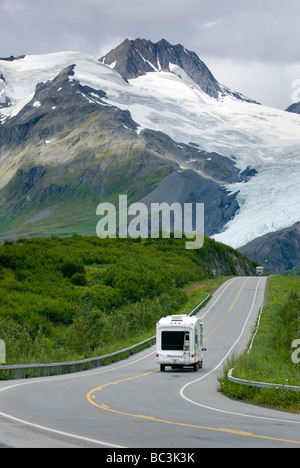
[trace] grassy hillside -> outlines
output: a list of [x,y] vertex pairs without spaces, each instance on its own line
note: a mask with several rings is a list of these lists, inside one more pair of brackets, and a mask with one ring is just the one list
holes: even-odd
[[[292,345],[293,341],[300,338],[300,278],[278,275],[268,277],[267,300],[262,313],[258,331],[253,341],[253,345],[248,355],[248,350],[228,364],[226,372],[230,367],[234,367],[233,375],[242,379],[290,385],[300,386],[300,364],[293,362],[292,357],[293,350]],[[253,387],[248,387],[229,382],[225,376],[221,381],[221,388],[226,394],[258,404],[300,412],[300,392],[274,389],[257,389]]]
[[74,360],[103,354],[109,350],[121,349],[124,344],[130,341],[136,342],[152,334],[156,323],[162,315],[174,313],[186,304],[188,296],[183,287],[191,283],[212,279],[217,275],[249,274],[254,271],[254,264],[233,249],[206,238],[203,248],[198,250],[185,250],[185,239],[100,239],[96,237],[84,237],[74,236],[67,238],[44,238],[20,240],[16,243],[7,242],[0,247],[0,338],[6,342],[7,364]]

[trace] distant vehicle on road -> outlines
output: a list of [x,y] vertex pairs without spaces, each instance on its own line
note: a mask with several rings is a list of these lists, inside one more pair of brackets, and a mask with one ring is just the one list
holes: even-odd
[[262,266],[258,266],[257,268],[256,266],[256,276],[263,276],[264,274],[264,268]]
[[206,351],[203,347],[203,323],[201,319],[195,316],[181,315],[174,315],[161,318],[156,326],[156,362],[160,364],[160,370],[165,371],[165,366],[171,366],[173,369],[187,367],[192,367],[195,372],[203,366],[203,351]]

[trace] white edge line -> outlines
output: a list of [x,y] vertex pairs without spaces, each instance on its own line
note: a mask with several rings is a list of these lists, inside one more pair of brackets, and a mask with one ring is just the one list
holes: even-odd
[[99,445],[101,445],[109,447],[120,448],[124,448],[124,446],[117,445],[106,442],[93,439],[82,436],[77,435],[57,430],[47,427],[32,423],[29,422],[0,412],[0,416],[4,417],[13,421],[19,423],[32,427],[36,429],[53,433],[62,436],[74,438],[83,441]]
[[[53,433],[58,435],[76,439],[91,443],[108,447],[117,448],[126,448],[126,447],[82,436],[66,432],[60,431],[55,429],[40,425],[24,420],[20,419],[8,414],[0,412],[0,416],[25,425],[32,427],[36,429]],[[87,377],[98,374],[105,373],[117,370],[126,367],[146,358],[155,353],[153,351],[147,355],[133,361],[114,368],[108,369],[103,370],[95,372],[88,372],[80,374],[75,374],[64,376],[57,378],[49,378],[41,379],[24,382],[17,383],[4,388],[0,389],[0,392],[14,388],[19,386],[26,385],[42,383],[48,383],[59,380],[63,380],[71,378]]]

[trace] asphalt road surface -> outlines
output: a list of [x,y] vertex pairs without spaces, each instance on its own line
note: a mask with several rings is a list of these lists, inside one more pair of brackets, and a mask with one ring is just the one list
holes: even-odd
[[216,292],[207,305],[199,314],[203,319],[206,351],[204,357],[203,368],[194,373],[191,369],[175,370],[167,367],[165,372],[160,372],[155,360],[155,347],[150,348],[118,363],[90,371],[62,376],[14,381],[0,381],[0,447],[35,448],[107,448],[115,450],[123,448],[147,448],[164,449],[264,447],[300,448],[300,415],[263,408],[230,399],[218,392],[218,377],[222,372],[223,365],[233,352],[240,353],[247,345],[260,307],[264,299],[266,278],[238,277],[228,281]]

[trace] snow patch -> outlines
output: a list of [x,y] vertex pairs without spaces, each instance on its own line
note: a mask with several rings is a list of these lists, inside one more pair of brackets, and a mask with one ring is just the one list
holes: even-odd
[[[108,65],[111,69],[114,69],[116,65],[116,61],[114,61],[114,62]],[[103,61],[102,62],[103,64]]]

